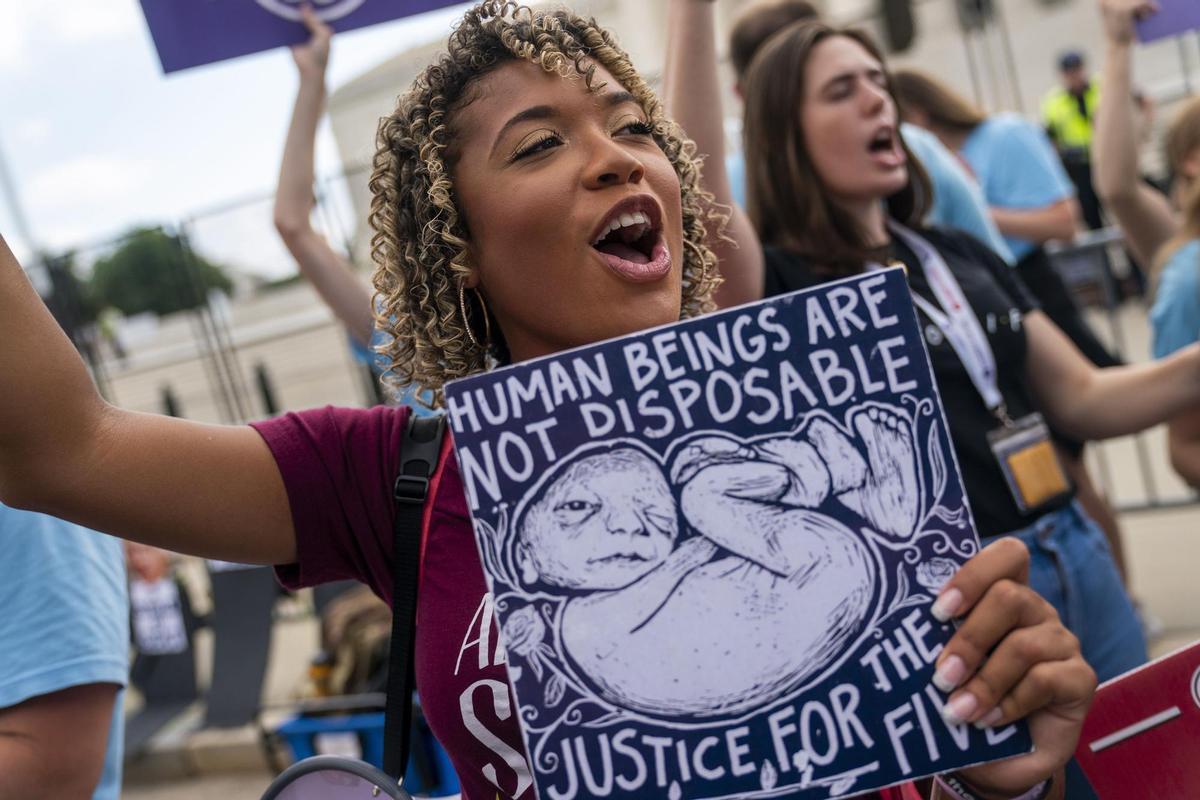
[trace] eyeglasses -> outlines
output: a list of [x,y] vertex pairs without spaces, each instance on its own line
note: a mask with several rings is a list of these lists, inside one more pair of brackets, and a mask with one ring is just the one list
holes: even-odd
[[365,762],[338,756],[314,756],[293,764],[274,780],[263,795],[261,800],[376,800],[381,797],[396,800],[412,800],[411,796],[383,771]]

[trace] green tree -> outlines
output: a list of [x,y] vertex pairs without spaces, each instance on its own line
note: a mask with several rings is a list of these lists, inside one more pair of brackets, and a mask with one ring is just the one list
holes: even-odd
[[95,262],[91,283],[95,296],[101,304],[117,308],[128,316],[149,311],[162,315],[201,306],[208,291],[218,289],[228,294],[232,292],[232,282],[221,267],[192,252],[185,251],[178,238],[160,230],[147,228],[132,231],[112,254]]

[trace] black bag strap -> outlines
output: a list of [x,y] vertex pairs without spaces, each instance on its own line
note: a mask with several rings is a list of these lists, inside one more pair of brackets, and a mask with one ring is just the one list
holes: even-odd
[[441,450],[445,424],[445,415],[419,417],[414,414],[410,417],[402,444],[400,469],[394,485],[395,512],[393,554],[392,621],[385,713],[383,769],[391,777],[402,783],[408,761],[413,710],[412,696],[414,684],[413,656],[424,504],[428,495],[430,480],[436,470]]

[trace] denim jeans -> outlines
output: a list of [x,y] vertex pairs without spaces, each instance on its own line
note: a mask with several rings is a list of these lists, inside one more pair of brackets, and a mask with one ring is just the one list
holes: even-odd
[[[1148,660],[1147,648],[1140,622],[1121,580],[1103,532],[1075,503],[1067,507],[1045,515],[1026,528],[1007,534],[1023,540],[1030,552],[1030,585],[1057,610],[1063,622],[1079,639],[1083,656],[1095,671],[1100,681],[1108,680],[1143,664]],[[1067,769],[1067,800],[1091,800],[1097,797],[1073,759]]]

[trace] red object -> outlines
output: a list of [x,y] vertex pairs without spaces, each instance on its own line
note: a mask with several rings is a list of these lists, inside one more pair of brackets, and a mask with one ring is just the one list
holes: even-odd
[[1200,759],[1196,756],[1200,743],[1200,646],[1198,642],[1107,682],[1100,687],[1082,731],[1076,757],[1102,800],[1138,800],[1142,798],[1200,798]]

